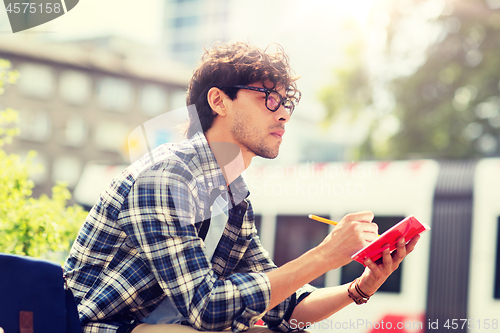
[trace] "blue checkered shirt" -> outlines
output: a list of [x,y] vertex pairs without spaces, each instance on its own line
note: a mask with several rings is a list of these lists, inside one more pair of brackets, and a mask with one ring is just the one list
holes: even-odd
[[171,299],[188,324],[199,330],[222,330],[230,327],[235,332],[245,331],[262,318],[272,330],[292,331],[288,321],[296,305],[315,289],[308,284],[270,311],[266,312],[270,299],[270,283],[266,273],[277,268],[261,244],[254,225],[254,217],[246,186],[241,177],[229,185],[234,201],[225,229],[211,260],[207,258],[204,242],[198,236],[202,221],[206,218],[211,192],[216,189],[227,191],[225,179],[203,134],[198,133],[190,139],[176,144],[164,144],[130,166],[114,180],[91,210],[73,246],[65,265],[65,273],[68,284],[75,296],[84,332],[117,332],[121,324],[133,320],[139,321],[150,314],[167,296]]

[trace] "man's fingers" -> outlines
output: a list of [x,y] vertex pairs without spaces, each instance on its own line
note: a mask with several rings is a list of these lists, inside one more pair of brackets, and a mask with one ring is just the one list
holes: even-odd
[[418,236],[413,237],[410,241],[406,246],[406,252],[407,254],[411,253],[414,249],[417,243],[420,238],[420,235],[416,235]]
[[407,243],[404,237],[400,238],[397,243],[397,249],[392,254],[390,251],[389,244],[385,244],[382,253],[382,263],[374,262],[368,258],[364,259],[364,263],[367,268],[363,274],[367,278],[363,280],[374,293],[398,267],[404,258],[411,252],[412,252],[420,237],[416,236]]
[[369,258],[367,256],[364,261],[365,266],[369,268],[374,273],[379,271],[379,266]]
[[375,223],[371,223],[375,215],[369,211],[362,211],[364,212],[351,213],[344,216],[339,224],[335,230],[344,230],[349,234],[357,238],[360,243],[361,247],[365,246],[376,238],[378,234],[378,227]]
[[417,243],[420,238],[420,235],[416,235],[418,236],[413,237],[408,244],[404,244],[406,243],[404,237],[399,240],[398,239],[397,247],[397,251],[395,252],[394,259],[398,260],[400,262],[409,254],[413,251]]
[[393,258],[392,258],[389,246],[389,244],[387,244],[387,247],[383,250],[382,254],[383,258],[383,262],[384,266],[392,266],[392,264]]
[[343,219],[344,219],[349,222],[353,222],[355,221],[362,222],[372,222],[374,218],[374,216],[373,212],[369,211],[361,211],[363,212],[352,213],[345,215]]
[[394,254],[393,259],[399,264],[404,258],[407,254],[406,244],[404,237],[402,237],[398,240],[397,245],[397,251],[394,252]]
[[366,242],[370,242],[376,239],[378,235],[378,225],[374,223],[364,222],[353,222],[354,227],[356,231]]

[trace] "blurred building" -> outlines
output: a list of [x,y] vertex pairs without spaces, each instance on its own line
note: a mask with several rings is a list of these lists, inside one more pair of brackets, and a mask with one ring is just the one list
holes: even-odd
[[211,45],[218,40],[226,41],[231,37],[229,24],[230,12],[234,11],[229,0],[165,0],[164,15],[163,37],[166,50],[173,59],[193,65],[198,61],[203,51],[203,48]]
[[36,183],[35,194],[50,193],[50,189],[56,181],[66,181],[71,190],[76,185],[86,163],[90,161],[100,161],[106,164],[129,164],[127,139],[132,130],[155,116],[185,105],[185,92],[191,72],[182,66],[168,62],[151,54],[137,54],[142,46],[122,39],[110,38],[101,38],[77,43],[43,44],[23,41],[15,44],[11,38],[8,43],[0,41],[0,58],[9,60],[21,76],[17,84],[8,86],[0,101],[0,109],[13,108],[19,112],[21,133],[6,150],[24,155],[31,150],[37,151],[36,163],[42,164],[44,171],[32,175]]

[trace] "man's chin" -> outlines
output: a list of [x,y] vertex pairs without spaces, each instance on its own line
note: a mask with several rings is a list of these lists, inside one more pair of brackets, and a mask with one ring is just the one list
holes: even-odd
[[255,155],[266,159],[274,159],[278,156],[279,152],[279,146],[274,149],[269,149],[269,147],[265,146],[261,146],[263,147],[258,147],[258,149],[255,149],[251,150]]
[[274,159],[279,155],[279,151],[275,153],[264,154],[260,154],[257,156],[259,156],[266,159]]

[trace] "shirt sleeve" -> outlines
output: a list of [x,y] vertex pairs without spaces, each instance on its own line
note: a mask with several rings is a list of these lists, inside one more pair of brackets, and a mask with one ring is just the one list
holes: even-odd
[[[300,302],[317,288],[310,285],[306,284],[289,297],[265,314],[262,319],[264,320],[270,329],[283,332],[290,332],[297,331],[300,329],[292,329],[297,327],[297,325],[290,325],[290,319],[294,309]],[[239,270],[243,272],[268,272],[278,268],[270,258],[269,254],[264,248],[261,243],[254,225],[253,224],[252,240],[242,260],[239,265]]]
[[129,193],[121,221],[124,229],[141,257],[148,265],[166,296],[173,300],[178,310],[192,326],[199,330],[221,330],[230,326],[236,332],[246,330],[263,316],[270,301],[270,283],[265,273],[233,273],[225,279],[219,279],[208,260],[202,240],[198,236],[195,224],[204,218],[197,213],[200,209],[197,198],[201,195],[197,183],[190,173],[183,166],[170,165],[160,170],[151,170],[140,176]]

